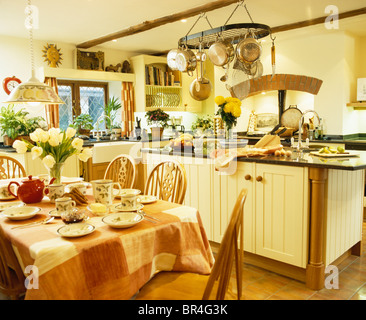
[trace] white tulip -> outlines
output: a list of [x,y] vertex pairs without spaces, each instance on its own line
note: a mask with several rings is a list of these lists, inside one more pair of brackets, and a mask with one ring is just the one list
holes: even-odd
[[66,131],[66,136],[67,138],[71,138],[75,136],[76,132],[76,130],[74,128],[68,127]]
[[49,138],[48,143],[53,147],[55,147],[59,145],[60,144],[59,137],[57,136],[50,136],[50,140]]
[[12,146],[16,149],[17,153],[26,153],[28,149],[27,144],[23,141],[19,140],[15,140]]
[[48,155],[44,157],[42,161],[45,166],[49,168],[52,168],[56,162],[53,156],[49,155]]
[[39,138],[39,140],[43,143],[47,142],[49,138],[49,133],[40,128],[37,128],[35,132]]
[[75,140],[74,138],[71,144],[72,146],[73,147],[79,151],[81,151],[83,146],[84,141],[83,140],[79,138],[75,138]]
[[34,147],[31,149],[32,157],[33,160],[37,158],[43,153],[43,149],[40,147],[34,146],[36,147]]
[[84,162],[86,162],[92,155],[92,149],[90,148],[86,148],[78,155],[78,159]]
[[29,134],[31,140],[35,142],[39,142],[40,140],[40,138],[36,131],[31,133],[30,132],[30,136]]

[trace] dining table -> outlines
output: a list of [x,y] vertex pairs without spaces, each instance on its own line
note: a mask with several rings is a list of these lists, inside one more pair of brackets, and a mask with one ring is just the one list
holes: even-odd
[[[40,208],[39,212],[32,218],[25,220],[11,220],[0,213],[0,226],[6,238],[10,242],[25,276],[29,280],[25,296],[25,300],[129,300],[158,272],[166,271],[189,272],[209,275],[215,260],[199,214],[196,208],[157,199],[153,202],[144,205],[145,218],[128,228],[114,228],[104,222],[102,217],[91,212],[90,206],[94,201],[92,188],[88,188],[86,195],[89,205],[77,206],[78,210],[84,210],[86,219],[83,223],[93,226],[93,232],[79,237],[65,237],[59,233],[60,228],[66,225],[59,217],[46,224],[36,224],[23,228],[14,227],[46,219],[55,208],[46,195],[41,202],[26,205]],[[116,198],[113,203],[117,205],[120,200]]]

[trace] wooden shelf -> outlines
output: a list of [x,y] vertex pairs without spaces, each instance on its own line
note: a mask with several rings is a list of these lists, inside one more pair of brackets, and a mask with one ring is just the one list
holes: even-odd
[[350,103],[347,103],[347,107],[353,107],[355,109],[362,110],[366,110],[366,102],[354,102]]

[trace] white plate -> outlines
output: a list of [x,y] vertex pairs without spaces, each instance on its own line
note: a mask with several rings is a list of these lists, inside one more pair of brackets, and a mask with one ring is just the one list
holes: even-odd
[[14,207],[6,209],[2,212],[2,214],[11,220],[23,220],[31,218],[35,216],[41,209],[42,208],[37,207],[26,206],[22,207]]
[[114,228],[128,228],[133,226],[140,222],[144,219],[143,215],[135,212],[120,212],[112,214],[105,216],[102,220],[103,222]]
[[157,197],[149,195],[140,195],[142,196],[138,196],[138,201],[143,204],[149,204],[157,201]]
[[122,205],[121,204],[117,204],[112,206],[112,210],[120,211],[121,212],[125,212],[136,211],[141,210],[144,206],[143,204],[139,204],[134,208],[130,209],[132,208],[126,209],[127,208],[122,208]]
[[21,207],[26,206],[24,205],[26,204],[21,201],[15,201],[10,202],[4,202],[0,203],[0,211],[2,211],[8,208],[15,207]]
[[85,223],[76,223],[74,224],[69,224],[62,227],[57,230],[57,231],[61,236],[66,237],[79,237],[87,235],[91,233],[95,230],[95,226]]

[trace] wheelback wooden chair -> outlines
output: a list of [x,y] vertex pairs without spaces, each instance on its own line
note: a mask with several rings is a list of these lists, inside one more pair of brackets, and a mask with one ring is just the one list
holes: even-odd
[[157,197],[162,200],[170,201],[176,203],[181,204],[183,203],[187,187],[187,182],[186,173],[184,168],[182,164],[175,160],[166,160],[168,161],[163,161],[156,165],[151,172],[146,182],[145,186],[144,195],[152,195]]
[[121,188],[124,189],[134,188],[136,182],[136,178],[138,173],[134,158],[129,155],[125,154],[120,154],[111,161],[108,166],[105,172],[104,179],[110,179],[116,182],[120,183]]
[[26,172],[22,164],[17,160],[13,158],[6,155],[0,154],[0,179],[10,179],[22,177],[26,177]]
[[[210,276],[192,273],[176,272],[161,272],[157,274],[146,284],[142,288],[135,298],[137,300],[206,300],[214,298],[217,300],[224,300],[228,289],[234,259],[236,264],[236,285],[237,289],[236,298],[240,300],[242,293],[243,231],[243,209],[247,194],[247,190],[243,188],[237,199],[227,228],[217,254],[215,263]],[[240,235],[240,246],[238,247],[239,233]]]

